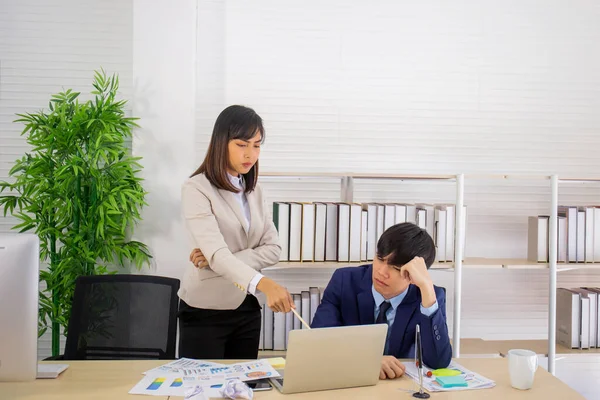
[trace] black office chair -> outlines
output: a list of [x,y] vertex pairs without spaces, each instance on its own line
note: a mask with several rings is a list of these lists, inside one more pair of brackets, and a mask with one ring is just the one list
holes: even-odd
[[80,276],[76,282],[73,304],[68,329],[64,355],[64,360],[119,359],[175,359],[178,300],[177,292],[181,282],[177,279],[164,277],[143,275],[117,275]]

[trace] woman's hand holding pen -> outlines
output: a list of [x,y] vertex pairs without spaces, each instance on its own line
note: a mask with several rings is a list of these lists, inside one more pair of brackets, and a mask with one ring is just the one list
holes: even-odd
[[267,296],[267,305],[275,312],[290,312],[295,306],[292,297],[286,288],[278,284],[270,278],[262,277],[258,283],[256,288]]
[[[264,293],[267,297],[267,304],[274,312],[290,312],[295,306],[292,297],[285,287],[281,286],[271,279],[264,276],[259,282],[256,289]],[[190,260],[196,268],[209,268],[209,264],[200,249],[195,248],[190,255]]]

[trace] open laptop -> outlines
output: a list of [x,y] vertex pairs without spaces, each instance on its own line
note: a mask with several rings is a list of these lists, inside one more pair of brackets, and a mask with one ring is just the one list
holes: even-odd
[[374,385],[378,383],[381,364],[388,326],[383,324],[295,330],[290,331],[286,361],[285,371],[277,371],[282,374],[282,378],[270,378],[272,385],[285,394]]

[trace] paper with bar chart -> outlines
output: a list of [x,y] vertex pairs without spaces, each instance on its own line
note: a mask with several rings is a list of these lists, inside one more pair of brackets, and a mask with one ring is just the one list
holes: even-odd
[[231,379],[238,379],[245,382],[255,380],[280,376],[267,360],[259,360],[227,365],[207,362],[199,360],[180,359],[145,372],[143,378],[131,389],[130,394],[137,394],[163,396],[184,396],[189,389],[198,386],[203,388],[205,393],[209,393],[211,397],[221,397],[220,392],[221,386]]
[[169,377],[165,376],[149,376],[147,375],[133,388],[128,392],[131,394],[155,395],[158,396],[184,396],[186,389],[183,385],[183,381],[181,377],[173,376]]

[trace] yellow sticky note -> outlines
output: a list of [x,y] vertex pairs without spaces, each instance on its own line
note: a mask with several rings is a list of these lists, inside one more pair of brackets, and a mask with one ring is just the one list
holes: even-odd
[[444,377],[448,377],[460,375],[462,373],[458,370],[454,369],[441,368],[443,369],[437,369],[432,371],[432,374],[436,376]]
[[285,367],[286,361],[284,358],[280,357],[276,357],[274,358],[270,358],[266,359],[274,369],[284,369]]

